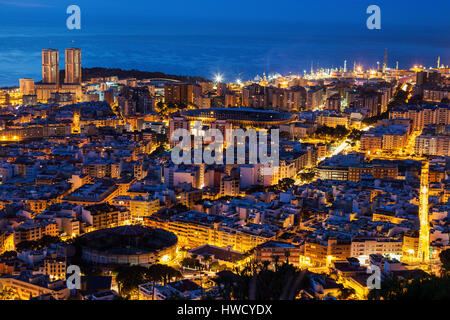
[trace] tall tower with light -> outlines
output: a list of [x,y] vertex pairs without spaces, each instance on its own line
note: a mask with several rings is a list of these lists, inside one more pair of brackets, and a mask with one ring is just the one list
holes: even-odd
[[429,172],[429,164],[428,160],[424,160],[421,171],[420,195],[419,210],[420,229],[419,236],[419,246],[417,255],[417,259],[419,263],[423,263],[428,264],[430,261],[430,228],[429,223],[428,204]]

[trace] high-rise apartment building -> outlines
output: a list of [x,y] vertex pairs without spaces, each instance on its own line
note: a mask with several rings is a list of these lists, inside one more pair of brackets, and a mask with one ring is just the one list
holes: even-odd
[[59,51],[54,49],[42,49],[42,83],[47,84],[59,84]]
[[186,83],[173,83],[169,84],[165,84],[164,88],[165,100],[166,103],[176,103],[174,104],[180,103],[188,105],[189,104],[196,104],[201,96],[202,91],[202,87],[196,84]]
[[81,84],[82,80],[81,54],[81,49],[77,48],[67,48],[65,51],[65,83],[72,84]]

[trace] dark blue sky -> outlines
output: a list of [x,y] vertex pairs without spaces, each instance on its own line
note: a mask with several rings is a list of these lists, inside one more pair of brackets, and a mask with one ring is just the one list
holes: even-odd
[[[341,66],[346,59],[350,68],[354,62],[370,67],[375,67],[377,61],[383,61],[384,49],[388,47],[388,66],[393,67],[398,60],[400,68],[420,64],[428,66],[436,65],[437,56],[441,56],[441,63],[450,64],[450,0],[249,0],[24,0],[0,0],[0,86],[17,83],[17,79],[24,77],[40,78],[41,49],[51,47],[61,50],[70,46],[82,47],[84,67],[115,67],[210,77],[218,72],[223,73],[227,80],[234,80],[240,73],[245,80],[263,72],[300,73],[310,69],[311,61],[323,67]],[[68,30],[66,26],[66,8],[72,4],[80,5],[82,16],[82,30]],[[367,6],[377,4],[381,9],[381,30],[367,30]]]
[[254,32],[258,30],[293,32],[297,28],[306,26],[310,28],[351,28],[356,29],[365,28],[366,8],[373,3],[379,5],[382,13],[382,28],[394,31],[405,28],[415,30],[425,27],[435,30],[449,31],[450,21],[448,17],[450,10],[450,0],[435,0],[431,1],[415,0],[325,0],[318,1],[288,0],[176,0],[167,1],[159,0],[130,0],[126,1],[102,0],[0,0],[0,26],[6,27],[11,26],[44,26],[52,28],[56,31],[65,27],[66,14],[65,10],[69,4],[77,4],[82,8],[83,28],[90,33],[104,29],[119,29],[133,25],[146,26],[145,32],[163,33],[181,32],[194,33],[211,31],[223,33],[240,31],[245,32]]

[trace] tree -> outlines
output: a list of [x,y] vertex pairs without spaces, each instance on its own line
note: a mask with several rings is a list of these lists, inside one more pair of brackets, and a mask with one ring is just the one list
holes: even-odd
[[211,263],[212,259],[212,256],[208,255],[206,255],[203,257],[204,267],[207,270],[211,269],[210,268]]
[[215,261],[213,262],[212,262],[210,266],[210,270],[217,273],[218,272],[222,271],[227,270],[227,266],[219,263],[220,262]]
[[289,250],[285,250],[284,254],[286,259],[286,264],[289,264],[290,251]]
[[165,150],[165,149],[163,145],[159,145],[150,155],[150,157],[153,157],[158,155],[166,151]]
[[279,183],[279,190],[283,192],[285,192],[289,190],[294,186],[295,182],[295,180],[288,178],[283,178]]
[[381,289],[373,289],[369,292],[368,299],[373,300],[450,300],[450,277],[446,275],[439,277],[427,274],[423,274],[408,280],[404,279],[400,279],[394,276],[386,279],[381,283]]
[[432,276],[428,275],[428,276],[416,278],[406,284],[405,288],[395,297],[399,300],[450,300],[450,276],[438,277]]
[[120,295],[127,298],[138,298],[138,286],[141,284],[146,283],[150,281],[148,269],[142,266],[120,266],[116,268],[117,274],[116,279],[118,286]]
[[0,301],[9,300],[15,300],[15,295],[14,291],[10,288],[2,288],[4,289],[0,290]]
[[393,97],[392,101],[389,102],[387,107],[387,111],[378,115],[364,119],[363,123],[370,125],[375,123],[379,120],[385,119],[389,117],[389,112],[394,108],[397,106],[405,104],[408,100],[408,98],[409,92],[403,91],[402,88],[402,84],[400,83],[396,88]]
[[348,137],[348,139],[352,141],[352,142],[359,141],[363,132],[359,130],[355,129],[353,129],[350,133]]
[[275,271],[269,269],[263,265],[254,263],[249,263],[240,271],[235,273],[229,272],[220,272],[214,281],[218,284],[220,293],[223,299],[228,300],[231,298],[239,300],[293,300],[305,286],[305,271],[301,271],[286,263],[280,265]]
[[443,251],[438,255],[442,264],[443,273],[446,274],[450,273],[450,249],[448,249]]
[[180,262],[181,266],[188,268],[195,269],[200,269],[201,265],[199,261],[193,257],[186,257]]
[[402,292],[405,285],[404,281],[400,280],[398,277],[392,276],[393,277],[388,277],[382,281],[380,289],[373,289],[369,292],[368,297],[369,300],[393,300]]
[[40,239],[36,241],[23,241],[17,244],[15,249],[19,252],[25,250],[41,250],[51,245],[52,244],[54,244],[62,242],[60,238],[56,236],[51,236],[45,235]]
[[313,171],[309,171],[311,172],[304,172],[300,173],[300,179],[303,181],[309,182],[313,180],[315,176],[315,172]]
[[232,289],[239,276],[230,271],[222,271],[217,274],[217,276],[214,280],[214,282],[218,285],[219,289],[219,293],[224,300],[231,300],[232,293]]
[[168,109],[166,105],[162,102],[158,102],[155,107],[155,111],[157,112],[159,116],[163,117],[167,117],[168,113]]
[[61,239],[57,236],[53,236],[45,235],[39,240],[38,241],[38,245],[42,248],[48,247],[48,246],[52,244],[56,244],[61,242]]
[[0,254],[0,258],[7,259],[13,259],[17,257],[17,252],[15,251],[8,251],[4,252],[1,256]]
[[356,293],[354,289],[352,288],[340,288],[340,293],[339,291],[338,299],[342,300],[346,300],[350,297]]
[[278,268],[278,264],[280,260],[280,256],[278,255],[274,255],[273,257],[273,261],[275,265],[276,268]]
[[295,180],[289,178],[285,178],[281,180],[280,180],[278,184],[267,188],[267,191],[276,192],[286,192],[291,189],[294,185],[295,184]]
[[325,139],[342,139],[346,137],[349,133],[349,131],[345,126],[339,125],[334,128],[325,125],[320,127],[315,131],[314,135],[316,138]]
[[164,286],[165,285],[170,282],[174,279],[177,280],[182,278],[182,274],[177,270],[167,265],[159,264],[154,264],[149,267],[147,271],[147,279],[151,279],[153,281],[158,281],[163,282]]
[[19,252],[26,250],[36,250],[38,249],[38,245],[36,241],[22,241],[16,245],[16,250]]

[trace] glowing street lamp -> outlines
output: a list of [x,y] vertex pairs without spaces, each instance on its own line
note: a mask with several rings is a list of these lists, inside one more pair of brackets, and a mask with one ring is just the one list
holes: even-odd
[[216,74],[215,77],[215,83],[221,83],[223,80],[223,75],[221,74]]

